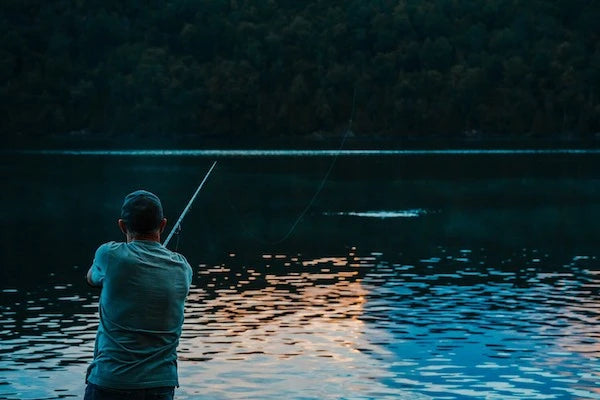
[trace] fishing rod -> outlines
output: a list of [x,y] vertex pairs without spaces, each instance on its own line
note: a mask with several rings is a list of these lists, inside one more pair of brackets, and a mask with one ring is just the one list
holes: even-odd
[[163,244],[166,248],[173,235],[181,229],[181,223],[183,219],[187,213],[190,209],[192,204],[209,176],[213,170],[217,163],[215,160],[212,165],[190,200],[177,221],[169,234]]

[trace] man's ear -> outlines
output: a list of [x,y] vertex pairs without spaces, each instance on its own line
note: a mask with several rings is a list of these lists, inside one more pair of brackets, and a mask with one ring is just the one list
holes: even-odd
[[118,225],[120,229],[123,233],[123,234],[127,235],[127,227],[125,221],[122,219],[118,219]]
[[167,223],[167,219],[165,218],[163,218],[160,223],[159,230],[160,234],[161,233],[163,232],[165,228]]

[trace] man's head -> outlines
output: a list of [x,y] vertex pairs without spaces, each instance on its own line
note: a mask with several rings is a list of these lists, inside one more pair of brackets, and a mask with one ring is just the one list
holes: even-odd
[[127,195],[124,200],[121,210],[121,216],[119,220],[119,225],[124,233],[132,236],[160,234],[166,224],[166,220],[163,215],[163,209],[159,198],[153,193],[143,190],[138,190]]

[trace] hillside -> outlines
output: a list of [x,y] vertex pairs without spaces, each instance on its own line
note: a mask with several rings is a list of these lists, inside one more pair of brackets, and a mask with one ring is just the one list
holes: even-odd
[[353,129],[358,135],[389,138],[506,135],[529,138],[568,134],[584,138],[600,133],[600,2],[573,0],[382,0],[371,1],[205,0],[139,1],[3,0],[0,15],[0,93],[3,117],[0,128],[6,140],[16,137],[37,138],[80,131],[89,136],[116,137],[123,134],[146,138],[185,135],[207,135],[229,139],[332,135],[345,130],[351,113],[354,92],[357,98]]

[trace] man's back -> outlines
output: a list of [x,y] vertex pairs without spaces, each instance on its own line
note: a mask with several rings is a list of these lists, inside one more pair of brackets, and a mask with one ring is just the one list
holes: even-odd
[[184,302],[190,287],[192,275],[191,267],[182,255],[170,251],[156,241],[135,240],[128,243],[109,242],[98,248],[91,271],[91,282],[102,287],[99,305],[100,318],[93,361],[88,369],[88,381],[99,386],[118,389],[136,389],[178,385],[177,375],[176,352],[183,321]]

